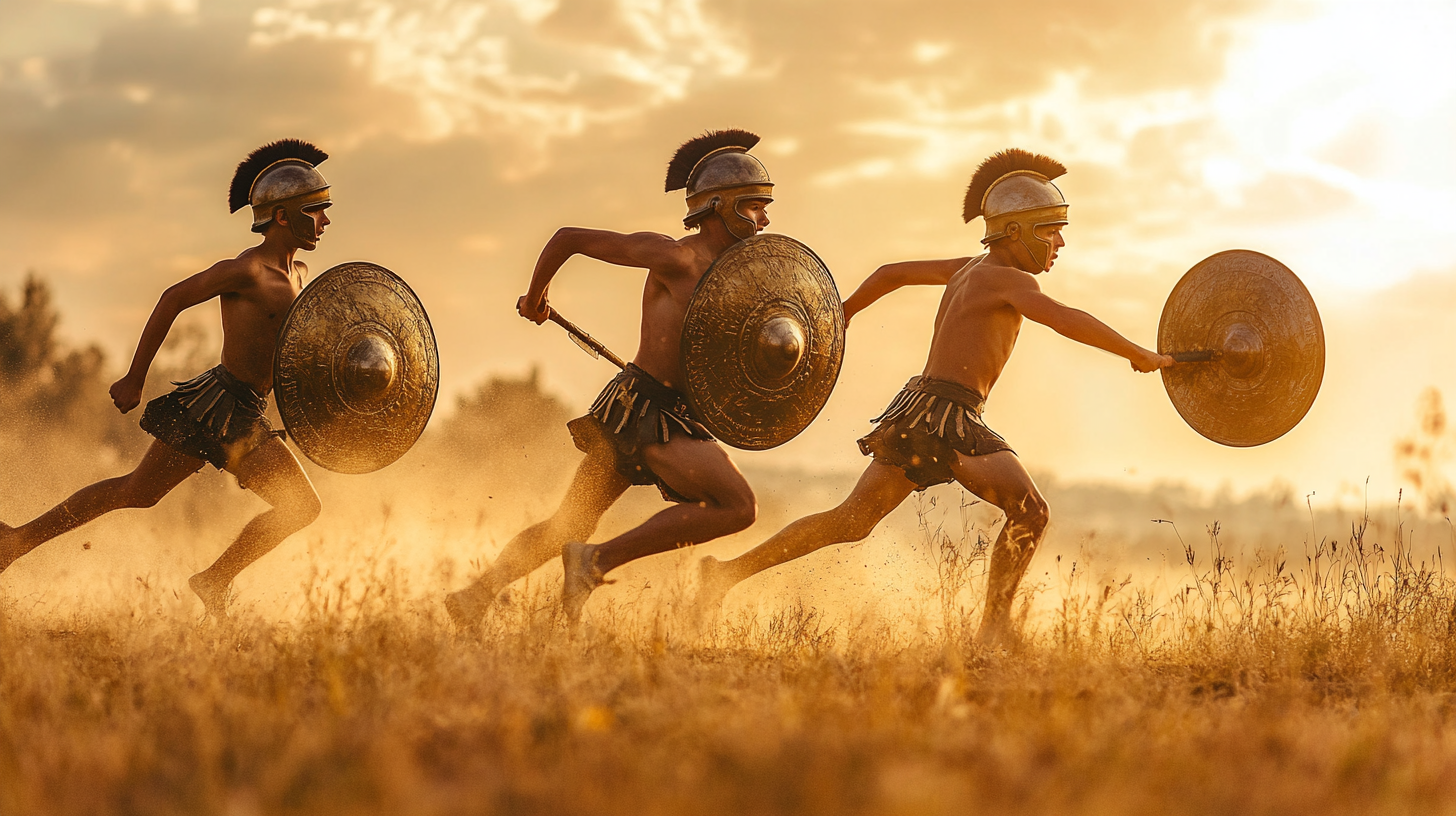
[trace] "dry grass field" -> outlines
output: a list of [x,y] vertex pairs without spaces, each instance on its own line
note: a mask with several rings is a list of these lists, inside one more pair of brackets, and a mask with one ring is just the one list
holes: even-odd
[[910,623],[864,612],[835,621],[801,602],[736,610],[708,631],[691,632],[671,603],[593,602],[583,631],[569,632],[554,611],[557,588],[542,579],[493,612],[479,638],[454,635],[434,600],[413,594],[405,578],[383,567],[364,583],[314,576],[295,614],[282,621],[246,614],[234,626],[197,625],[187,598],[140,584],[111,612],[42,617],[7,601],[0,610],[0,814],[359,814],[552,813],[657,814],[1149,814],[1456,813],[1456,588],[1433,564],[1415,559],[1397,526],[1383,543],[1358,525],[1345,540],[1316,542],[1301,554],[1227,558],[1213,529],[1185,550],[1187,580],[1173,592],[1061,572],[1054,604],[1027,614],[1025,643],[1008,651],[985,651],[970,642],[984,566],[984,539],[931,535],[936,579],[921,617]]
[[[1140,492],[1042,481],[1054,509],[1053,526],[1024,586],[1020,646],[989,652],[971,642],[984,586],[986,543],[998,516],[941,487],[902,507],[867,542],[809,558],[737,588],[715,627],[693,628],[684,613],[696,552],[671,553],[631,565],[590,601],[583,631],[569,632],[558,617],[559,572],[544,567],[488,616],[479,638],[455,635],[439,603],[517,530],[550,511],[577,456],[560,427],[569,410],[527,380],[487,382],[393,467],[363,478],[312,472],[325,503],[324,517],[239,577],[232,625],[202,624],[184,579],[212,560],[261,503],[209,468],[150,510],[116,514],[40,548],[0,574],[0,816],[43,814],[630,814],[1456,814],[1456,587],[1440,556],[1453,537],[1433,443],[1413,442],[1411,459],[1427,469],[1424,513],[1299,497],[1278,485],[1237,500],[1166,486]],[[25,521],[85,482],[123,471],[147,439],[107,405],[100,352],[67,352],[54,344],[43,288],[30,287],[24,311],[0,313],[0,328],[29,341],[0,348],[0,520]],[[754,529],[704,548],[719,557],[739,553],[794,517],[829,506],[853,479],[748,470],[763,507]],[[607,516],[600,537],[636,523],[661,504],[643,487]],[[205,344],[179,344],[167,369],[183,376],[206,364]]]

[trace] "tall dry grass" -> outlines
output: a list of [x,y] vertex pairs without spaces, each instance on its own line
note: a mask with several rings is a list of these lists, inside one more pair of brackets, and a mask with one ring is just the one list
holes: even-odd
[[[1168,486],[1146,493],[1044,482],[1059,520],[1034,563],[1019,608],[1025,641],[1003,652],[974,645],[994,514],[939,489],[890,519],[870,542],[817,555],[735,589],[726,618],[704,632],[687,625],[691,553],[648,559],[592,598],[585,632],[567,632],[557,613],[559,574],[544,568],[489,615],[479,638],[458,638],[445,622],[438,598],[495,554],[510,534],[547,513],[575,459],[559,424],[567,412],[529,380],[487,382],[398,464],[372,477],[316,476],[326,515],[239,578],[236,625],[199,627],[184,577],[209,562],[260,504],[220,474],[203,473],[154,509],[111,517],[38,549],[0,576],[0,816],[18,814],[888,813],[1221,814],[1455,813],[1456,590],[1440,558],[1450,525],[1404,523],[1398,514],[1299,507],[1289,488],[1211,506]],[[123,471],[147,441],[107,406],[102,360],[54,343],[55,316],[41,287],[29,286],[15,308],[0,303],[0,520],[25,520],[87,481]],[[749,473],[763,501],[763,519],[749,535],[711,545],[717,554],[737,553],[790,519],[838,500],[848,484],[808,474]],[[215,357],[196,331],[168,351],[177,375],[194,374]],[[1444,423],[1424,422],[1407,458],[1436,475]],[[660,506],[645,488],[610,514],[599,535],[632,525]],[[1224,519],[1199,529],[1189,518]]]
[[1435,813],[1455,810],[1456,589],[1435,558],[1416,556],[1398,524],[1389,540],[1374,541],[1363,519],[1344,537],[1241,558],[1225,553],[1217,524],[1186,541],[1183,579],[1162,589],[1133,580],[1098,580],[1081,564],[1060,563],[1041,612],[1025,604],[1025,641],[1014,649],[988,652],[970,641],[985,573],[985,529],[921,530],[936,567],[925,616],[912,628],[867,610],[837,620],[803,603],[740,611],[707,631],[693,632],[673,603],[593,602],[584,631],[568,632],[554,610],[557,588],[539,579],[491,614],[476,639],[454,636],[434,603],[412,593],[411,577],[384,567],[364,579],[309,580],[297,620],[246,619],[231,628],[194,625],[174,594],[139,585],[122,613],[42,617],[0,602],[0,813],[345,813],[376,814],[529,813],[1058,813]]

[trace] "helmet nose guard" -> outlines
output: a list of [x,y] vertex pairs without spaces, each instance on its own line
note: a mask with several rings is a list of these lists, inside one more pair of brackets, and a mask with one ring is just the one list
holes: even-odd
[[730,130],[705,134],[681,146],[669,165],[666,190],[685,189],[688,212],[684,219],[684,227],[691,228],[712,212],[716,211],[731,234],[741,239],[755,235],[758,224],[740,212],[739,205],[746,200],[772,200],[773,184],[764,165],[747,151],[758,143],[759,137],[745,131]]

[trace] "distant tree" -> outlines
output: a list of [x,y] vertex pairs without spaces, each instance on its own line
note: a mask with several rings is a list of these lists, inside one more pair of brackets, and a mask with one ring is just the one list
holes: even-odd
[[460,460],[492,464],[507,458],[518,458],[521,452],[539,448],[558,449],[567,436],[563,427],[570,415],[558,398],[541,390],[539,370],[533,369],[525,378],[492,377],[473,392],[457,398],[457,412],[443,423],[436,441],[448,455]]
[[119,415],[109,401],[105,354],[96,344],[77,349],[64,348],[55,334],[61,320],[48,285],[32,272],[21,286],[19,302],[14,304],[8,294],[0,289],[0,437],[12,444],[46,444],[52,436],[56,442],[91,450],[107,459],[139,449],[144,441],[138,436],[133,418]]
[[41,375],[52,360],[56,345],[54,334],[60,317],[53,307],[50,290],[44,282],[32,273],[24,281],[20,304],[13,309],[5,292],[0,291],[0,381],[12,388]]

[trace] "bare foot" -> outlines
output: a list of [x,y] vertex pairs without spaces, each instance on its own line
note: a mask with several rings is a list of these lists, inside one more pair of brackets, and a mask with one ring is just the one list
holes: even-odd
[[606,581],[596,566],[596,546],[578,542],[569,542],[563,547],[562,556],[564,575],[562,605],[569,622],[575,625],[579,620],[583,609],[592,592]]
[[220,586],[207,577],[205,572],[192,576],[188,582],[189,586],[204,604],[205,612],[205,618],[211,618],[221,621],[228,620],[227,607],[231,587],[230,582]]
[[725,596],[737,584],[728,565],[712,556],[706,556],[698,562],[698,589],[693,606],[693,618],[700,629],[714,622],[720,614]]
[[466,634],[478,634],[482,618],[488,603],[480,599],[481,592],[477,586],[473,585],[459,591],[448,594],[444,602],[446,610],[457,629]]

